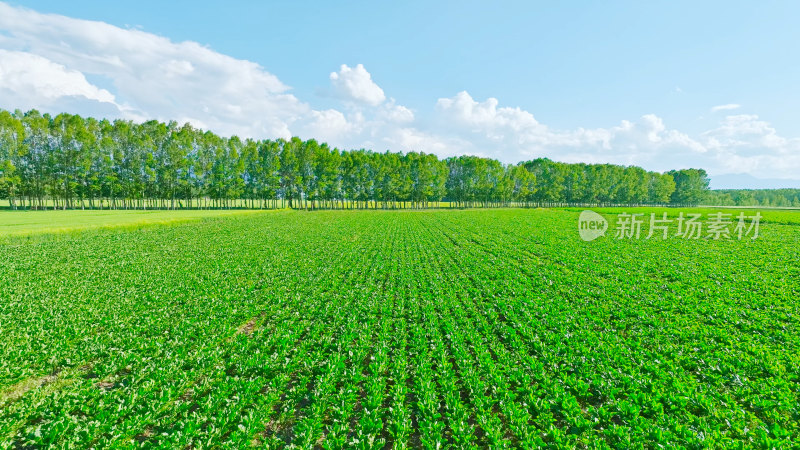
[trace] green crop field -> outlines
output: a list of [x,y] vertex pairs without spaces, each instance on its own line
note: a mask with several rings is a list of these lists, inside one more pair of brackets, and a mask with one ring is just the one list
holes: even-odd
[[[206,218],[163,225],[92,229],[51,234],[53,228],[120,224],[135,214],[98,218],[79,212],[1,213],[0,287],[0,448],[163,447],[371,448],[578,447],[797,448],[800,440],[800,212],[764,211],[758,239],[613,239],[613,232],[590,243],[579,239],[577,210],[497,210],[449,211],[277,211]],[[604,211],[612,227],[620,208]],[[158,221],[177,217],[160,211]],[[80,223],[61,225],[63,216]]]

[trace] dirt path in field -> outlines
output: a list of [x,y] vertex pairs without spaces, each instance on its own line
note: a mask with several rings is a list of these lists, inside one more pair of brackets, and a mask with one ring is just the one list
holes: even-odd
[[257,327],[258,321],[266,316],[266,312],[261,312],[259,315],[254,317],[247,322],[239,326],[236,331],[236,335],[243,334],[247,336],[251,336]]
[[58,377],[57,371],[56,373],[44,376],[36,377],[32,377],[21,381],[2,392],[0,392],[0,405],[17,400],[23,396],[28,392],[54,382]]

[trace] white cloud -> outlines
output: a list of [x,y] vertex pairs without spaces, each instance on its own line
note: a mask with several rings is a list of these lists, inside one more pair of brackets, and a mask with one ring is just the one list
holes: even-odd
[[438,109],[448,115],[454,120],[470,127],[475,131],[482,130],[493,132],[500,132],[504,129],[519,131],[525,129],[544,129],[531,114],[518,108],[497,107],[499,102],[496,98],[489,98],[483,102],[477,102],[466,91],[462,91],[452,98],[440,98],[437,102]]
[[741,107],[741,105],[731,103],[733,104],[726,104],[714,106],[711,108],[711,112],[716,112],[728,110],[732,110],[737,109]]
[[184,60],[170,60],[163,64],[163,68],[167,77],[186,76],[190,75],[195,70],[194,66],[191,62]]
[[800,139],[780,136],[772,125],[755,115],[732,115],[724,118],[717,127],[702,134],[707,146],[718,155],[716,173],[745,173],[764,178],[796,178],[800,168]]
[[776,130],[768,123],[759,119],[758,115],[730,115],[725,117],[720,123],[719,127],[703,133],[707,136],[718,137],[731,140],[733,142],[738,142],[737,140],[747,137],[772,136],[776,136]]
[[661,117],[649,113],[634,121],[624,120],[618,125],[610,128],[555,130],[537,121],[532,114],[519,108],[502,107],[494,97],[483,101],[476,101],[466,92],[461,92],[450,98],[438,99],[437,104],[441,126],[451,139],[442,142],[455,143],[454,137],[459,137],[460,153],[482,154],[510,162],[543,156],[566,162],[612,163],[642,166],[650,170],[666,171],[673,168],[700,167],[706,168],[710,174],[746,173],[763,178],[793,178],[800,170],[800,139],[782,137],[773,126],[755,115],[728,115],[716,127],[694,137],[667,126]]
[[82,73],[65,67],[40,56],[30,53],[0,49],[0,88],[3,92],[2,99],[26,92],[27,102],[32,103],[31,107],[66,96],[74,96],[105,103],[114,103],[115,97],[108,91],[97,87],[88,82]]
[[488,156],[477,150],[470,151],[471,147],[470,143],[456,136],[444,136],[437,134],[423,131],[410,127],[404,127],[391,130],[386,134],[382,140],[386,147],[395,150],[416,151],[436,154],[441,157],[447,157],[460,155],[469,153],[470,154],[480,156]]
[[636,122],[624,121],[618,126],[605,129],[594,129],[554,130],[536,120],[533,114],[520,108],[500,107],[498,99],[490,98],[481,102],[474,100],[465,90],[450,98],[442,98],[437,101],[437,109],[441,116],[440,123],[452,133],[459,134],[475,148],[471,153],[478,151],[509,162],[514,162],[539,156],[545,156],[560,160],[569,160],[574,155],[594,155],[593,160],[631,164],[636,160],[651,159],[654,152],[674,151],[680,149],[689,152],[702,152],[706,150],[703,146],[686,135],[675,130],[667,129],[661,118],[651,114],[645,115]]
[[668,170],[673,168],[704,167],[712,174],[745,172],[760,177],[795,177],[800,167],[800,139],[790,139],[780,136],[771,124],[752,115],[727,116],[713,129],[694,137],[670,127],[656,114],[647,114],[634,121],[622,120],[619,125],[607,128],[555,130],[537,121],[533,114],[519,108],[504,107],[494,98],[476,102],[467,92],[460,92],[453,97],[438,100],[436,109],[440,116],[437,129],[446,130],[440,143],[459,146],[457,153],[448,147],[447,154],[460,153],[479,154],[513,162],[542,156],[565,162],[611,163],[640,165],[650,170]]
[[335,142],[354,130],[355,125],[347,120],[344,114],[337,110],[329,109],[322,111],[311,111],[311,121],[306,126],[304,130],[308,137],[312,137],[318,140],[328,142]]
[[[33,72],[33,79],[44,80],[60,67],[59,84],[50,86],[47,95],[53,99],[76,95],[76,89],[83,89],[77,95],[115,99],[120,106],[112,116],[137,119],[150,118],[166,120],[189,116],[222,134],[240,134],[258,137],[272,136],[289,137],[291,124],[310,111],[310,107],[288,93],[289,88],[274,76],[255,63],[226,56],[194,42],[175,43],[166,38],[138,30],[120,28],[101,22],[82,20],[51,14],[45,14],[0,3],[0,48],[35,55],[38,59],[28,58],[24,71]],[[81,87],[79,78],[105,80],[109,84],[102,89],[87,82]],[[14,108],[16,99],[4,95],[0,100],[0,107]],[[39,93],[38,89],[34,95],[24,94],[35,100]],[[108,116],[108,109],[97,109]],[[71,82],[66,82],[67,74],[71,74]],[[107,90],[113,88],[114,96]]]
[[389,122],[400,124],[406,124],[414,121],[415,117],[412,111],[404,106],[396,104],[395,100],[391,99],[390,101],[383,105],[383,107],[379,110],[378,115],[382,118]]
[[341,98],[373,106],[381,104],[386,98],[384,92],[377,84],[372,81],[370,73],[366,70],[362,64],[358,64],[355,68],[350,68],[346,64],[342,64],[339,71],[330,73],[330,79],[335,91]]

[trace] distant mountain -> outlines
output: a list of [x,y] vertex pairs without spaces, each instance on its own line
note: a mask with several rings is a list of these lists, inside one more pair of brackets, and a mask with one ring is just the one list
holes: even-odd
[[743,174],[728,174],[718,175],[710,177],[710,189],[771,189],[794,188],[800,189],[800,179],[764,179],[755,177],[751,175],[742,173]]

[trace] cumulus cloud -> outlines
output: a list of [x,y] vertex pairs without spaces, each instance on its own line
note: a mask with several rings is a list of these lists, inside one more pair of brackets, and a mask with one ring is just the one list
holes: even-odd
[[780,136],[775,128],[769,123],[759,118],[758,115],[728,115],[716,127],[701,134],[707,146],[718,155],[719,173],[746,173],[763,177],[782,177],[787,178],[796,177],[800,167],[800,139]]
[[339,71],[330,73],[330,79],[336,94],[345,99],[373,106],[381,104],[386,98],[383,90],[376,83],[372,81],[371,74],[360,64],[353,68],[351,68],[345,64],[342,64]]
[[623,141],[629,148],[643,150],[649,148],[653,150],[664,150],[668,151],[683,150],[696,153],[703,153],[707,151],[706,147],[699,142],[674,129],[668,129],[661,118],[653,114],[645,114],[635,124],[624,120],[620,126],[611,128],[608,142],[604,143],[606,147],[620,146]]
[[318,110],[294,96],[287,85],[256,63],[227,56],[195,42],[176,42],[141,30],[120,28],[106,23],[40,13],[0,2],[0,48],[3,52],[0,62],[0,108],[37,108],[53,113],[65,111],[99,117],[132,119],[139,121],[150,119],[187,121],[198,127],[226,135],[237,135],[258,138],[288,138],[293,135],[329,140],[340,145],[357,146],[366,140],[381,142],[379,135],[395,133],[389,127],[406,126],[415,120],[411,110],[387,98],[361,63],[352,68],[344,65],[329,78],[337,97],[344,101],[346,112],[331,108]]
[[[409,151],[414,150],[433,152],[434,148],[442,150],[445,148],[429,133],[423,133],[413,126],[416,119],[414,112],[405,106],[400,104],[393,98],[387,98],[382,88],[373,81],[370,74],[361,63],[353,68],[343,64],[338,72],[330,73],[330,90],[319,93],[340,99],[343,110],[313,111],[313,122],[298,125],[299,135],[318,138],[322,136],[336,136],[330,142],[334,145],[345,148],[371,148],[375,150]],[[423,144],[431,146],[426,148]]]
[[384,137],[383,141],[389,148],[404,149],[407,151],[419,151],[427,153],[433,153],[441,157],[457,156],[467,153],[478,156],[490,156],[476,149],[468,150],[472,148],[471,143],[458,136],[450,135],[443,135],[431,132],[423,131],[412,127],[396,128]]
[[785,139],[778,136],[776,130],[767,122],[759,119],[758,115],[746,115],[731,115],[727,116],[720,122],[718,127],[703,133],[712,142],[714,147],[729,147],[747,145],[757,145],[765,147],[779,149],[785,147],[786,143]]
[[453,97],[438,99],[436,108],[441,117],[442,128],[447,130],[450,136],[460,136],[459,144],[464,153],[488,155],[509,162],[544,156],[567,162],[612,163],[643,166],[651,170],[667,170],[672,168],[705,167],[711,174],[746,173],[761,177],[795,177],[800,167],[800,139],[781,137],[773,126],[755,115],[728,115],[717,126],[694,137],[667,126],[662,118],[654,114],[647,114],[634,121],[622,120],[619,125],[607,128],[555,130],[537,121],[530,112],[517,108],[501,106],[495,97],[478,102],[466,92],[460,92]]
[[503,138],[503,130],[518,131],[544,130],[545,128],[538,123],[532,114],[519,108],[502,107],[498,108],[499,101],[495,98],[489,98],[483,102],[476,102],[467,91],[463,91],[450,98],[440,98],[437,102],[437,108],[454,121],[467,126],[476,131],[485,131],[497,138]]
[[652,114],[645,115],[635,122],[624,120],[617,127],[592,129],[555,130],[537,121],[532,113],[517,107],[500,107],[498,99],[492,98],[478,102],[465,90],[450,98],[442,98],[437,101],[437,109],[441,116],[441,121],[452,132],[471,137],[468,141],[483,152],[505,160],[516,161],[538,156],[546,156],[561,160],[571,160],[576,154],[582,159],[592,154],[591,160],[608,161],[629,164],[636,159],[649,158],[653,152],[681,149],[691,152],[702,152],[706,149],[688,136],[665,126],[662,119]]
[[399,124],[406,124],[414,121],[415,117],[413,112],[405,106],[396,104],[395,100],[392,99],[384,105],[378,112],[378,116],[389,122]]
[[[36,80],[43,80],[55,72],[59,84],[51,84],[43,91],[37,89],[32,97],[46,95],[51,99],[77,95],[107,103],[116,98],[119,107],[114,116],[134,119],[151,118],[167,120],[191,116],[197,121],[223,134],[245,134],[260,137],[273,136],[290,137],[290,124],[311,111],[309,107],[287,92],[289,88],[276,77],[257,64],[218,53],[195,42],[173,42],[166,38],[138,30],[120,28],[101,22],[75,19],[58,15],[41,13],[0,3],[0,47],[24,59],[25,67],[16,71],[33,72]],[[104,80],[113,87],[115,95],[86,81],[86,76]],[[11,107],[11,101],[3,96],[1,107]]]
[[0,49],[0,87],[4,92],[4,96],[24,92],[29,93],[29,102],[38,104],[64,96],[79,96],[91,100],[108,103],[114,103],[115,97],[108,91],[97,87],[88,82],[82,73],[65,67],[40,56],[25,52],[11,51]]
[[732,104],[726,104],[714,106],[711,108],[711,112],[716,112],[728,110],[732,110],[737,109],[741,107],[741,106],[742,105],[730,103]]
[[319,111],[311,111],[311,120],[305,126],[303,133],[320,141],[333,142],[338,141],[352,132],[356,125],[348,121],[343,113],[334,109]]

